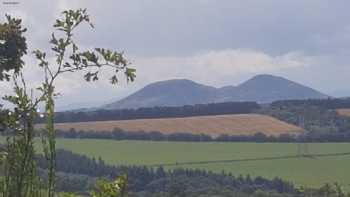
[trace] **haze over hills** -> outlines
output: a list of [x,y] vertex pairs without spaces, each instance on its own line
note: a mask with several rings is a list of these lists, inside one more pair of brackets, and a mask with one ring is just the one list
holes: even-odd
[[123,99],[104,106],[101,108],[108,109],[117,109],[162,106],[178,106],[200,104],[220,102],[239,101],[255,101],[261,103],[267,103],[278,100],[297,99],[320,98],[327,98],[330,97],[318,91],[300,84],[281,77],[270,75],[258,75],[237,86],[226,86],[221,88],[217,88],[200,84],[190,80],[184,79],[178,79],[156,82],[148,85],[138,91]]

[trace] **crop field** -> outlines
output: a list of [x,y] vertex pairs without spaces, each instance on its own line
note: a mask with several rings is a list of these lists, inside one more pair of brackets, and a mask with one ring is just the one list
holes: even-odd
[[[88,131],[94,130],[95,131],[111,131],[116,128],[119,128],[126,131],[143,131],[147,132],[158,131],[166,134],[183,132],[187,132],[195,134],[205,134],[213,136],[211,137],[216,137],[222,134],[235,135],[250,135],[261,132],[267,135],[276,136],[283,134],[297,134],[303,131],[298,127],[278,120],[269,116],[254,114],[241,114],[239,115],[229,115],[207,116],[203,116],[180,118],[149,119],[128,120],[112,121],[83,122],[75,123],[59,123],[55,125],[56,128],[62,130],[68,130],[72,128],[77,130]],[[37,125],[37,128],[41,128],[43,125]]]
[[337,113],[340,115],[350,117],[350,108],[344,108],[340,109],[337,109]]
[[[216,172],[230,172],[235,175],[243,174],[241,175],[261,176],[269,178],[280,177],[301,186],[317,187],[325,183],[332,183],[337,182],[343,185],[346,190],[350,191],[350,174],[349,170],[350,162],[350,155],[335,155],[307,157],[298,157],[298,144],[288,143],[227,143],[211,142],[206,143],[172,142],[132,141],[123,141],[84,139],[58,139],[58,147],[70,150],[74,152],[87,155],[91,157],[100,157],[110,164],[122,164],[145,165],[151,166],[163,164],[168,169],[179,167],[204,169]],[[307,145],[308,152],[301,152],[304,154],[329,154],[350,152],[350,143],[314,143]]]

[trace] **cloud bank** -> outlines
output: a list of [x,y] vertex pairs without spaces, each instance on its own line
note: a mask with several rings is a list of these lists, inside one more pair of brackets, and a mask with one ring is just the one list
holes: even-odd
[[[80,75],[67,75],[61,78],[57,88],[64,94],[57,102],[60,107],[73,103],[76,107],[102,104],[125,96],[151,82],[174,78],[187,78],[212,86],[235,85],[257,74],[267,73],[280,75],[316,88],[328,94],[343,96],[350,95],[350,89],[344,84],[349,84],[350,30],[349,11],[350,1],[346,0],[332,1],[306,0],[219,0],[187,0],[169,1],[157,0],[151,1],[141,0],[106,0],[102,2],[90,0],[30,1],[19,0],[19,5],[0,5],[0,14],[8,13],[22,18],[28,30],[27,34],[30,50],[38,49],[49,49],[48,41],[54,21],[64,9],[87,8],[96,27],[92,32],[84,26],[77,32],[78,42],[85,46],[107,47],[114,50],[123,51],[137,69],[137,81],[132,84],[121,83],[117,88],[104,81],[94,83],[84,83]],[[27,57],[27,77],[34,86],[41,74],[32,67],[36,64],[32,57]],[[0,82],[0,96],[10,91],[9,85]],[[4,20],[4,16],[0,16],[0,21]]]

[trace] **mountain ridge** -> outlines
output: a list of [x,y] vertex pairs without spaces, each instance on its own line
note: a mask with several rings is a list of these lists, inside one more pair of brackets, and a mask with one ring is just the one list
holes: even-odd
[[265,74],[257,75],[242,83],[236,86],[226,86],[218,88],[201,84],[187,79],[173,79],[155,82],[147,85],[143,88],[128,96],[118,101],[102,106],[103,109],[120,109],[162,106],[178,106],[200,104],[223,102],[246,101],[254,101],[260,103],[268,103],[278,100],[322,98],[329,98],[329,96],[309,87],[282,77]]

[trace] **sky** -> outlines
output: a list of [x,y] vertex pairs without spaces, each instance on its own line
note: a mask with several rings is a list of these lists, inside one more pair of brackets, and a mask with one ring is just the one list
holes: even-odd
[[[102,105],[122,98],[150,83],[157,81],[178,78],[187,78],[203,84],[218,87],[229,85],[236,85],[258,74],[271,74],[281,76],[306,85],[332,96],[350,96],[350,23],[349,0],[198,0],[129,0],[125,1],[115,0],[94,1],[90,0],[0,0],[0,21],[4,22],[6,14],[22,18],[23,24],[28,30],[26,34],[28,40],[29,50],[41,49],[46,51],[50,49],[48,42],[53,29],[52,24],[64,9],[87,8],[95,27],[92,31],[84,24],[76,33],[78,43],[85,48],[102,47],[124,52],[132,67],[137,68],[137,77],[135,83],[126,83],[121,77],[121,83],[116,86],[110,85],[106,79],[95,83],[85,83],[80,73],[74,75],[68,74],[58,79],[57,88],[61,94],[56,102],[59,110]],[[32,55],[25,56],[26,66],[24,70],[26,78],[33,87],[37,86],[42,76]],[[11,83],[0,82],[0,96],[11,93]]]

